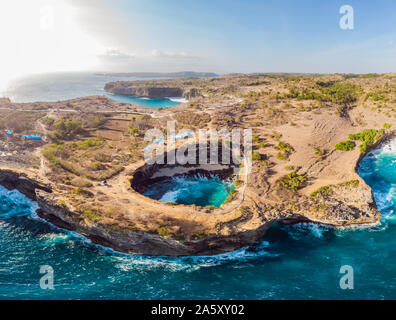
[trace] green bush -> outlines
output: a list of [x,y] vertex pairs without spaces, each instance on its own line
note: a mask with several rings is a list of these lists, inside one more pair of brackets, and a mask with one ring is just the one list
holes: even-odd
[[315,100],[325,102],[330,102],[339,104],[344,105],[348,105],[356,101],[360,88],[354,85],[347,83],[337,82],[331,81],[329,82],[318,82],[314,88],[317,91],[311,91],[305,88],[300,91],[294,87],[289,89],[289,93],[284,95],[287,98],[295,98],[299,100]]
[[53,124],[55,131],[55,136],[60,139],[66,138],[67,137],[71,137],[75,136],[75,135],[83,132],[83,125],[81,121],[77,121],[69,119],[60,119]]
[[254,151],[252,153],[252,160],[257,161],[261,160],[261,158],[260,154]]
[[337,143],[335,146],[335,149],[338,150],[345,151],[349,151],[353,149],[354,149],[355,145],[356,144],[352,141],[348,140],[346,141]]
[[362,141],[363,142],[359,147],[360,152],[362,153],[366,153],[367,151],[375,142],[383,137],[385,133],[385,129],[376,130],[374,129],[366,129],[359,133],[353,134],[349,134],[349,139],[354,140]]
[[130,128],[129,133],[131,135],[135,135],[139,133],[139,130],[136,128]]
[[288,156],[281,152],[279,152],[276,156],[277,159],[280,160],[287,160],[288,158]]
[[103,145],[104,141],[104,138],[102,137],[97,137],[95,138],[90,138],[86,140],[76,143],[78,144],[73,144],[73,147],[75,147],[78,149],[87,150],[87,149]]
[[322,150],[322,149],[318,147],[314,147],[314,151],[316,156],[321,157],[323,157],[325,154],[325,150]]
[[83,213],[84,217],[88,219],[88,221],[92,222],[96,222],[101,219],[100,215],[99,215],[95,212],[92,210],[85,210]]
[[278,144],[278,149],[282,151],[289,152],[292,150],[292,147],[288,144],[284,142],[280,141]]
[[333,193],[333,190],[331,185],[327,186],[323,186],[318,189],[310,194],[310,196],[313,198],[317,198],[320,194],[320,196],[329,195]]
[[74,189],[71,192],[72,194],[81,196],[86,197],[93,197],[94,195],[91,191],[78,187]]
[[307,179],[306,175],[299,175],[295,172],[291,172],[286,175],[279,181],[281,185],[290,190],[297,190],[301,188],[303,184]]
[[340,185],[342,186],[350,186],[356,188],[359,186],[359,180],[352,180],[345,182]]
[[158,235],[168,238],[171,236],[169,226],[166,225],[162,227],[159,227],[156,231]]
[[383,129],[379,130],[371,129],[367,129],[359,133],[353,134],[349,134],[348,136],[350,140],[358,140],[363,142],[372,143],[373,143],[380,138],[382,138],[384,131]]

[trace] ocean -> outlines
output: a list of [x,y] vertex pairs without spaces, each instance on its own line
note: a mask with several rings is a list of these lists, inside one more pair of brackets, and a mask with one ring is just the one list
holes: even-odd
[[10,98],[14,102],[29,102],[66,100],[88,96],[103,95],[111,99],[127,103],[131,103],[153,108],[163,108],[175,106],[186,101],[185,99],[178,97],[172,97],[160,99],[152,99],[111,94],[104,91],[104,87],[107,82],[120,81],[152,80],[161,78],[118,77],[105,75],[98,75],[93,73],[79,72],[69,72],[67,73],[58,73],[31,75],[16,79],[10,82],[0,94],[1,96]]

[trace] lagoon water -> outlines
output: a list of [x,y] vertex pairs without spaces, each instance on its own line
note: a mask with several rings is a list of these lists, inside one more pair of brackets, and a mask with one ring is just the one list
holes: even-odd
[[[359,173],[373,189],[374,195],[383,216],[381,223],[371,227],[348,229],[336,229],[308,224],[289,226],[273,225],[260,243],[231,253],[213,256],[173,258],[124,255],[92,244],[81,236],[55,228],[37,217],[34,213],[37,205],[16,191],[8,191],[0,186],[0,299],[12,298],[25,299],[232,299],[396,299],[396,217],[394,213],[396,206],[396,140],[391,148],[386,146],[376,152],[374,157],[365,157],[360,166]],[[54,290],[42,290],[39,285],[40,275],[39,270],[41,265],[51,265],[54,270]],[[354,290],[342,290],[338,284],[342,275],[338,272],[343,265],[351,265],[354,270]]]
[[88,96],[101,95],[107,96],[108,98],[126,103],[130,103],[155,108],[163,108],[175,106],[187,100],[180,98],[176,98],[152,99],[110,94],[103,90],[106,82],[119,81],[152,80],[161,78],[118,77],[103,75],[97,75],[92,73],[70,72],[68,73],[57,73],[27,76],[10,82],[5,90],[0,93],[0,97],[8,97],[14,102],[58,101]]
[[217,177],[213,176],[209,178],[201,175],[191,176],[183,176],[172,177],[168,179],[151,185],[144,195],[156,200],[164,202],[170,202],[190,205],[194,204],[202,207],[209,206],[220,207],[225,201],[230,192],[233,188],[232,182],[223,181]]

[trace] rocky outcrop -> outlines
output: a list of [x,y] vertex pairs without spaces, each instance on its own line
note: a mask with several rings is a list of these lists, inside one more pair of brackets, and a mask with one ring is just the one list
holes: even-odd
[[183,97],[183,91],[181,88],[171,87],[143,87],[135,86],[130,82],[125,82],[119,81],[121,82],[111,82],[106,84],[104,89],[108,92],[114,94],[134,96],[143,97],[154,98],[177,97]]
[[20,173],[15,172],[10,170],[0,170],[0,184],[10,190],[16,189],[17,190],[28,197],[33,200],[37,200],[36,197],[36,190],[43,190],[47,192],[47,193],[51,193],[52,191],[50,186],[43,184],[28,178],[26,174]]
[[235,250],[243,246],[250,245],[260,240],[271,224],[270,222],[262,224],[259,228],[251,230],[243,230],[239,229],[227,235],[210,235],[196,240],[184,241],[180,241],[155,234],[118,228],[116,229],[93,223],[87,224],[84,223],[81,214],[71,211],[64,206],[57,204],[55,196],[42,190],[36,190],[39,208],[38,213],[40,217],[62,228],[78,232],[90,239],[93,243],[109,247],[117,251],[132,254],[159,256],[172,256],[203,255],[223,253]]
[[189,99],[197,97],[202,96],[201,91],[196,88],[191,88],[189,89],[184,91],[183,96],[185,98],[189,100]]
[[250,245],[261,239],[270,224],[263,224],[261,227],[254,230],[244,230],[240,229],[227,235],[210,235],[200,239],[185,241],[180,241],[155,234],[119,228],[92,223],[87,223],[82,214],[69,209],[67,206],[58,203],[56,194],[52,193],[51,187],[35,181],[23,173],[16,172],[9,170],[0,170],[0,184],[11,190],[16,189],[33,200],[37,201],[39,208],[37,212],[40,217],[53,224],[61,228],[77,232],[85,236],[94,243],[112,248],[117,251],[132,254],[159,256],[176,256],[214,254],[227,252],[238,249],[243,245]]
[[37,201],[39,206],[38,215],[42,218],[62,228],[80,233],[90,239],[93,243],[106,246],[121,252],[134,254],[153,255],[182,255],[189,252],[188,248],[175,240],[162,237],[158,235],[121,229],[115,229],[92,223],[84,224],[82,214],[69,210],[67,207],[57,204],[55,196],[39,190],[37,192]]

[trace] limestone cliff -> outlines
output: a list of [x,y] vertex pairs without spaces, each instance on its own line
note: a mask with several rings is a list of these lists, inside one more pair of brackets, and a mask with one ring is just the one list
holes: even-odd
[[183,97],[183,90],[179,88],[173,87],[139,87],[135,86],[130,82],[112,82],[106,84],[104,89],[108,92],[114,94],[135,96],[142,97],[154,98],[177,97]]

